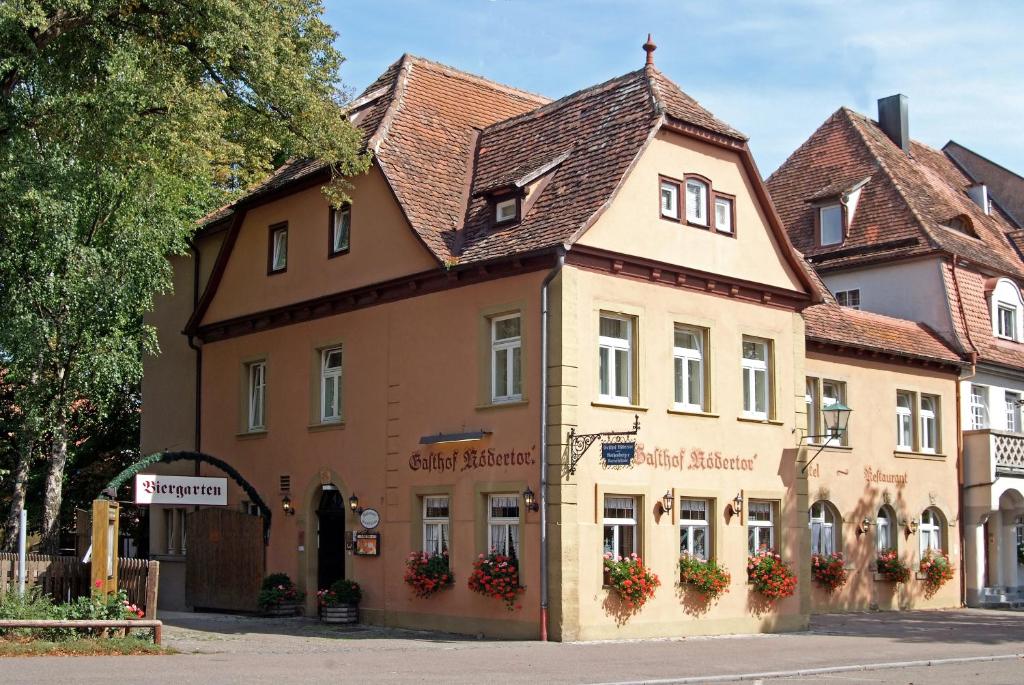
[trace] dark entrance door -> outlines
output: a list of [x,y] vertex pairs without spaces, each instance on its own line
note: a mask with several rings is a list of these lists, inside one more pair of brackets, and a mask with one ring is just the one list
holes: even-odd
[[339,490],[333,485],[324,485],[317,511],[318,521],[318,589],[328,588],[336,581],[345,576],[345,503]]

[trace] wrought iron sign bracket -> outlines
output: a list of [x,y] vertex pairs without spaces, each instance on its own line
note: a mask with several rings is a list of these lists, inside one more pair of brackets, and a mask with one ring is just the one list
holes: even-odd
[[627,437],[636,437],[640,426],[638,413],[636,414],[632,429],[627,431],[610,431],[586,434],[577,434],[574,428],[570,429],[567,438],[567,444],[569,460],[567,472],[571,475],[575,475],[577,465],[589,448],[599,440],[620,441]]

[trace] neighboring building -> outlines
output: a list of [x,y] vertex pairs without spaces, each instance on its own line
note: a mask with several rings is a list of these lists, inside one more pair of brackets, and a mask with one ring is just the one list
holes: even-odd
[[838,301],[862,309],[923,323],[941,335],[959,355],[972,361],[972,370],[961,379],[958,398],[963,448],[962,460],[964,560],[967,602],[973,605],[1019,593],[1024,582],[1015,543],[1024,525],[1024,440],[1019,413],[1024,392],[1024,301],[1020,292],[1024,271],[1016,246],[1018,229],[1002,203],[989,201],[988,191],[949,156],[910,139],[906,97],[897,95],[879,101],[879,123],[844,107],[836,112],[766,181],[794,245],[806,254]]
[[[715,118],[648,63],[646,67],[554,102],[407,55],[370,86],[350,111],[375,156],[370,172],[351,180],[351,205],[332,211],[318,189],[327,177],[316,164],[292,163],[240,202],[213,217],[206,230],[227,229],[206,288],[191,316],[192,294],[184,288],[152,320],[168,339],[183,328],[201,348],[200,449],[231,464],[272,504],[287,499],[294,517],[274,508],[265,570],[288,572],[308,594],[306,611],[315,611],[313,592],[343,575],[364,585],[362,616],[368,622],[532,638],[542,634],[543,580],[548,581],[549,636],[561,640],[800,629],[807,625],[810,603],[807,490],[800,436],[805,427],[804,307],[820,299],[816,284],[786,237],[742,135]],[[181,350],[148,366],[143,444],[153,450],[194,438],[186,389],[194,361]],[[522,609],[513,612],[465,587],[475,558],[491,546],[514,551],[519,560]],[[602,554],[638,552],[663,583],[654,600],[634,613],[602,585]],[[744,573],[750,545],[776,547],[799,575],[798,595],[769,606],[753,602]],[[733,572],[730,593],[703,609],[676,589],[680,548],[722,561]],[[417,599],[403,581],[406,556],[414,550],[448,551],[456,585],[429,599]],[[631,469],[604,465],[599,443],[583,454],[572,474],[567,435],[627,431],[639,415],[636,455]],[[350,533],[362,527],[344,504],[351,497],[380,512],[380,557],[353,555]],[[188,537],[188,558],[224,541],[216,530]],[[154,438],[162,414],[181,412],[172,437]],[[250,511],[245,495],[231,485],[230,507]],[[152,387],[159,374],[179,374],[183,384]],[[537,492],[541,511],[530,510],[525,492]],[[927,381],[906,386],[944,396]],[[547,516],[547,549],[542,549],[542,517]]]
[[984,185],[990,200],[1003,211],[1016,228],[1024,230],[1024,177],[953,141],[949,141],[941,150],[975,183]]

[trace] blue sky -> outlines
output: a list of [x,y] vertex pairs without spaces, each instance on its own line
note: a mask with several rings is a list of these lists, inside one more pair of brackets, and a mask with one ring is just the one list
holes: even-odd
[[875,117],[877,99],[900,91],[909,97],[911,136],[938,148],[951,138],[1024,175],[1024,2],[965,2],[773,0],[724,2],[663,1],[413,0],[325,0],[327,21],[339,32],[337,46],[348,59],[342,68],[342,81],[357,92],[406,51],[498,81],[556,98],[639,67],[643,62],[642,42],[653,32],[657,67],[719,117],[748,135],[761,172],[767,176],[832,112],[844,105]]

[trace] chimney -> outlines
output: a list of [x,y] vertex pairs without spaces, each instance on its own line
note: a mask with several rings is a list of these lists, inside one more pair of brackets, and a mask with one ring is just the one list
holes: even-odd
[[906,152],[910,152],[910,145],[907,96],[900,94],[878,99],[878,118],[879,126],[894,143]]

